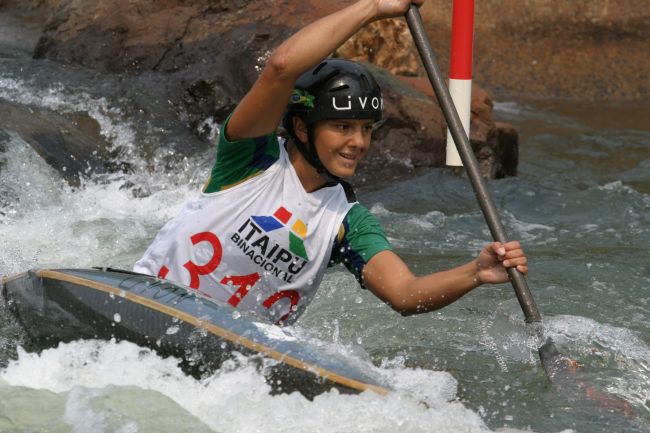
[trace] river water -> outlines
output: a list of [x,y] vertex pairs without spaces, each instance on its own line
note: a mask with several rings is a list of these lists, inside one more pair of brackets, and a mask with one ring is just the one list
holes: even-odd
[[[547,334],[553,338],[561,352],[580,362],[579,377],[596,390],[628,401],[635,414],[626,416],[582,405],[575,395],[549,383],[510,286],[483,286],[440,312],[404,319],[363,290],[343,268],[330,270],[317,297],[295,326],[388,378],[397,391],[387,396],[325,393],[310,401],[298,394],[271,395],[262,375],[242,356],[200,381],[182,373],[175,361],[127,342],[77,341],[35,354],[23,350],[24,333],[4,308],[0,310],[0,432],[9,432],[387,432],[650,432],[650,113],[650,104],[596,104],[515,99],[495,102],[495,117],[514,124],[520,134],[519,176],[489,183],[509,235],[523,242],[531,261],[528,281],[542,313]],[[73,188],[19,136],[20,127],[5,121],[0,128],[0,275],[11,275],[33,267],[132,267],[158,230],[203,183],[214,157],[211,150],[177,160],[170,171],[168,153],[148,163],[137,156],[140,139],[163,147],[178,137],[173,130],[151,125],[172,123],[167,111],[152,104],[146,114],[134,109],[133,93],[122,91],[128,80],[30,59],[17,49],[0,56],[0,107],[56,113],[73,118],[80,113],[95,120],[105,141],[137,170],[94,177]],[[359,192],[360,200],[380,219],[397,251],[417,273],[431,272],[470,260],[490,238],[467,180],[435,168],[407,181]]]

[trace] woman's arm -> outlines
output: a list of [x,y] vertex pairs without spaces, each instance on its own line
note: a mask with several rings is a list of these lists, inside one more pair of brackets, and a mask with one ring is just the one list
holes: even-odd
[[408,315],[427,312],[444,307],[483,283],[501,283],[509,281],[506,268],[513,267],[525,274],[528,270],[526,257],[518,242],[514,241],[503,245],[497,242],[487,245],[475,260],[455,268],[419,277],[414,276],[404,262],[393,251],[384,251],[374,256],[365,266],[363,272],[364,284],[377,296],[403,315]]
[[226,135],[230,141],[265,135],[275,130],[284,113],[295,82],[302,73],[315,66],[330,54],[367,23],[378,19],[403,15],[411,4],[421,5],[425,0],[360,0],[350,6],[318,20],[302,29],[285,41],[274,51],[258,79],[236,108],[227,125]]

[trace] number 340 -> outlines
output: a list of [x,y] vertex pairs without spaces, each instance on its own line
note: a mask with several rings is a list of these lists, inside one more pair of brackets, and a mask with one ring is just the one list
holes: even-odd
[[[190,237],[193,246],[203,242],[207,242],[212,246],[213,254],[206,264],[198,265],[189,259],[183,266],[189,274],[190,278],[189,287],[200,291],[201,282],[199,277],[211,274],[216,271],[221,262],[223,250],[218,236],[208,231],[195,234]],[[237,288],[227,302],[234,307],[237,307],[241,301],[257,283],[260,279],[259,272],[242,276],[226,276],[219,282],[223,285],[231,284]],[[262,306],[269,310],[276,302],[287,297],[291,304],[288,312],[279,319],[276,324],[284,323],[288,317],[295,309],[300,299],[299,293],[295,290],[282,290],[274,293],[262,302]],[[157,276],[164,279],[169,272],[169,268],[163,265],[160,269]]]

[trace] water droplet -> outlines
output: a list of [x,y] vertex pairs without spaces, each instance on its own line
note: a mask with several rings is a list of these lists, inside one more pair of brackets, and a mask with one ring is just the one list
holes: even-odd
[[113,317],[114,322],[119,323],[121,322],[121,315],[119,313],[115,313]]
[[171,335],[176,334],[179,330],[180,329],[179,326],[175,325],[170,327],[166,330],[166,334],[169,335]]
[[235,310],[234,312],[233,310],[232,317],[234,319],[239,319],[241,317],[241,313],[239,311]]
[[355,303],[357,304],[361,304],[363,301],[363,299],[359,296],[355,298]]

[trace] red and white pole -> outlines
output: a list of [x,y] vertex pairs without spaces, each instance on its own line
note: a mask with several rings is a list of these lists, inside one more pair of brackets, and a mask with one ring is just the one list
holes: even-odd
[[[472,62],[474,27],[474,0],[453,0],[452,36],[451,45],[449,84],[449,89],[465,132],[469,137],[471,110],[472,68]],[[447,132],[446,164],[450,166],[459,166],[463,165],[450,132]]]

